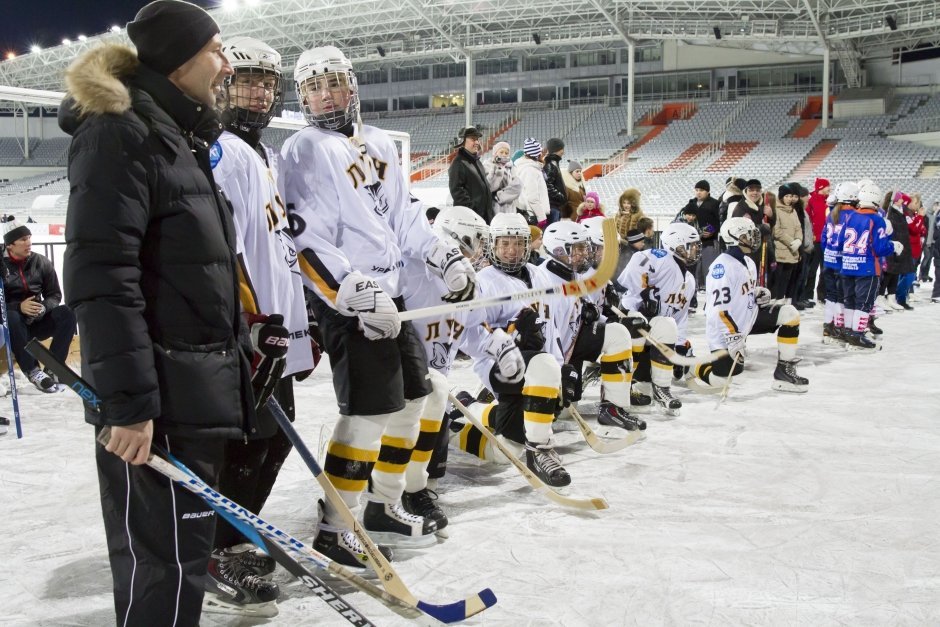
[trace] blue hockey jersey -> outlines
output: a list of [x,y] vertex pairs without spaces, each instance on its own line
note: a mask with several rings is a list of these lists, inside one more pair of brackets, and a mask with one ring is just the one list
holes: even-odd
[[841,247],[839,241],[839,236],[846,221],[854,213],[854,209],[847,205],[840,210],[837,224],[827,218],[822,234],[823,262],[825,268],[836,270],[841,270]]
[[885,220],[873,209],[858,209],[843,223],[843,227],[838,237],[838,248],[842,251],[841,274],[849,276],[868,276],[881,274],[881,265],[877,258],[889,255],[894,252],[890,237],[885,233]]

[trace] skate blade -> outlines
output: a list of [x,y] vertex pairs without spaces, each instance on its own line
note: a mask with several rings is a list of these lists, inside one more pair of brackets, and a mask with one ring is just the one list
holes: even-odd
[[277,616],[279,611],[275,601],[265,603],[247,604],[239,604],[226,601],[218,597],[213,593],[207,592],[203,600],[202,611],[206,613],[232,615],[254,618],[272,618]]
[[850,345],[846,345],[846,350],[849,352],[870,353],[874,353],[882,350],[882,346],[880,344],[871,348],[861,347]]
[[774,381],[771,386],[773,390],[791,393],[804,393],[808,392],[808,385],[804,386],[781,381]]
[[628,411],[635,414],[647,414],[651,413],[651,405],[630,405]]
[[397,548],[404,549],[415,549],[426,548],[437,544],[437,537],[435,532],[424,536],[415,536],[409,537],[392,532],[381,532],[366,530],[371,539],[377,544],[386,546],[393,549]]

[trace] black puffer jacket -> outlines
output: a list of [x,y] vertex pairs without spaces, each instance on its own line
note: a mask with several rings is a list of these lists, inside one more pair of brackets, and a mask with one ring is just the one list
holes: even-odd
[[561,157],[556,154],[548,154],[544,159],[544,164],[543,173],[545,177],[548,194],[550,209],[559,209],[567,203],[567,192],[564,180],[561,172],[560,163]]
[[61,304],[62,296],[58,280],[52,263],[48,258],[32,252],[25,260],[15,261],[5,252],[2,259],[3,277],[7,310],[19,310],[20,304],[30,296],[36,296],[35,300],[44,306],[46,313]]
[[899,255],[888,255],[886,262],[886,271],[893,274],[905,274],[915,272],[915,264],[912,255],[911,240],[906,219],[902,212],[892,207],[889,208],[885,217],[890,223],[893,229],[891,237],[893,241],[900,242],[904,247],[902,251]]
[[478,158],[461,147],[457,151],[454,159],[449,168],[449,188],[455,206],[465,206],[473,210],[489,225],[494,215],[493,205],[494,199],[484,169]]
[[110,44],[87,53],[67,74],[69,96],[60,109],[60,126],[73,136],[69,154],[70,197],[67,216],[64,279],[69,304],[75,310],[80,330],[83,374],[104,400],[102,415],[86,412],[86,419],[93,424],[127,425],[154,418],[156,432],[191,437],[239,437],[255,430],[249,363],[239,337],[244,333],[237,292],[233,219],[211,176],[208,149],[222,131],[213,110],[187,97],[165,78],[140,65],[131,49]]

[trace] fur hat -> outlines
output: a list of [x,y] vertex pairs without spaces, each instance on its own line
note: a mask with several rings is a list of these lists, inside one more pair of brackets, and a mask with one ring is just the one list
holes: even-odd
[[179,0],[156,0],[141,8],[133,21],[127,24],[127,34],[136,47],[140,62],[160,74],[168,75],[194,57],[220,30],[218,25],[208,12],[196,5]]

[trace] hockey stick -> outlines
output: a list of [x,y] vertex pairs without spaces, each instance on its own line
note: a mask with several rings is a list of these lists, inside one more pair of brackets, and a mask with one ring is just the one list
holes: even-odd
[[652,345],[656,348],[674,365],[685,367],[695,367],[713,362],[729,354],[726,349],[721,349],[713,352],[709,355],[701,358],[695,357],[689,357],[678,354],[674,349],[654,338],[646,330],[640,330],[640,334]]
[[607,454],[621,450],[634,444],[644,438],[644,431],[636,431],[631,433],[625,438],[614,440],[601,440],[586,421],[577,410],[574,404],[568,407],[571,416],[575,419],[580,429],[582,434],[590,447],[598,453]]
[[516,293],[445,304],[408,311],[399,312],[399,318],[402,322],[461,311],[467,311],[513,301],[531,301],[551,295],[580,296],[602,289],[612,278],[616,270],[619,253],[615,220],[607,217],[603,222],[603,232],[605,245],[602,259],[594,275],[585,279],[575,279],[556,286],[530,289]]
[[691,376],[685,379],[685,382],[688,389],[698,394],[705,395],[713,395],[721,393],[721,388],[701,383],[696,376]]
[[354,533],[368,555],[371,564],[386,591],[406,605],[416,608],[444,623],[458,622],[485,610],[496,603],[495,594],[488,588],[464,600],[445,605],[435,605],[419,600],[413,595],[349,509],[336,489],[326,476],[314,457],[274,397],[270,397],[267,403],[267,407],[322,488],[325,496],[339,514],[344,524]]
[[455,408],[499,450],[516,468],[536,491],[540,492],[552,501],[565,506],[585,510],[600,510],[610,508],[606,500],[600,497],[591,498],[566,496],[558,492],[544,482],[538,477],[524,464],[488,429],[450,392],[448,398]]
[[14,358],[12,350],[4,284],[2,279],[0,279],[0,323],[2,323],[4,338],[6,349],[12,404],[14,415],[15,426],[18,440],[23,437],[17,390],[15,379],[14,366]]
[[[377,599],[396,613],[407,618],[416,618],[422,615],[416,609],[406,605],[380,588],[340,565],[214,490],[168,453],[167,460],[152,454],[146,464],[201,497],[221,516],[290,572],[348,621],[356,625],[373,625],[322,580],[311,573],[307,566],[321,569]],[[66,385],[82,399],[85,407],[96,413],[101,412],[101,401],[94,390],[68,366],[59,360],[41,344],[32,339],[25,348],[28,352],[43,363]],[[103,429],[99,437],[105,432],[107,438],[107,430]]]
[[727,397],[732,379],[734,374],[734,370],[740,356],[740,353],[735,355],[734,359],[733,359],[731,368],[725,382],[715,406],[715,410],[717,410]]

